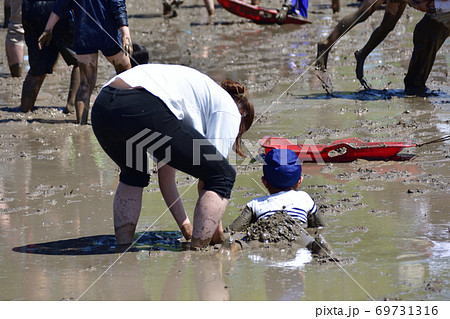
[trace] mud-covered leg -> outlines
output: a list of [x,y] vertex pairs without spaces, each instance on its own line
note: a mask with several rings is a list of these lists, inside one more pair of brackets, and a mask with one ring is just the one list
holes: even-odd
[[21,11],[22,1],[16,0],[10,2],[10,17],[8,25],[8,29],[6,33],[5,46],[5,51],[10,72],[12,77],[21,77],[24,60],[25,44],[24,35],[24,31],[22,23],[22,18]]
[[318,49],[315,64],[318,69],[322,70],[326,70],[328,57],[329,52],[334,45],[340,37],[350,30],[356,25],[366,20],[374,11],[380,7],[384,0],[365,0],[358,9],[358,10],[348,15],[341,20],[335,27],[328,37],[328,38],[318,43],[317,48]]
[[222,223],[222,221],[220,221],[218,226],[212,238],[211,239],[211,244],[219,244],[223,243],[224,237]]
[[244,249],[244,246],[247,247],[242,240],[236,240],[233,236],[227,235],[224,239],[218,253],[220,255],[231,255]]
[[77,122],[83,125],[87,124],[88,117],[90,105],[90,98],[94,87],[96,82],[97,73],[98,53],[93,53],[95,54],[77,55],[77,59],[79,64],[80,70],[80,83],[79,88],[76,95],[76,104],[75,102],[76,110]]
[[19,44],[15,44],[7,43],[5,45],[5,49],[7,57],[9,67],[10,71],[12,77],[21,77],[22,75],[23,64],[24,50],[24,46]]
[[332,4],[332,9],[333,13],[336,13],[340,11],[340,0],[331,0]]
[[413,38],[414,47],[407,74],[404,80],[405,88],[405,92],[408,94],[413,94],[421,96],[427,94],[426,82],[433,66],[437,52],[450,34],[450,28],[448,23],[446,24],[436,21],[426,14],[420,22],[415,26]]
[[356,68],[356,76],[365,89],[369,89],[370,87],[364,78],[364,62],[367,57],[386,37],[394,28],[402,15],[406,6],[406,2],[396,2],[388,1],[383,19],[379,27],[375,29],[365,46],[362,49],[355,52],[355,58],[357,63]]
[[11,15],[11,11],[10,0],[4,0],[4,19],[3,28],[7,28],[9,23],[9,20]]
[[215,13],[214,0],[204,0],[204,3],[207,10],[209,16],[214,16]]
[[141,187],[132,186],[119,182],[115,195],[113,204],[114,224],[115,235],[118,245],[128,245],[132,243],[134,237],[135,231],[141,210],[143,188]]
[[223,214],[229,201],[213,191],[207,190],[202,192],[198,200],[194,213],[194,224],[191,245],[194,248],[203,248],[208,246],[213,236],[218,229]]
[[71,77],[69,90],[68,95],[66,106],[64,113],[68,113],[67,114],[75,112],[76,95],[79,88],[80,82],[80,70],[79,66],[73,66],[72,72],[71,73]]
[[359,50],[354,53],[356,61],[356,76],[358,80],[359,80],[361,84],[366,90],[371,88],[370,86],[364,78],[364,67],[365,57],[362,56],[361,51],[360,52]]
[[114,67],[117,75],[131,68],[131,64],[129,56],[122,50],[115,54],[116,55],[106,57],[106,58]]
[[29,112],[33,110],[35,103],[37,97],[43,82],[46,76],[45,74],[41,76],[33,76],[28,73],[23,83],[21,98],[21,104],[20,109],[21,107],[22,112]]

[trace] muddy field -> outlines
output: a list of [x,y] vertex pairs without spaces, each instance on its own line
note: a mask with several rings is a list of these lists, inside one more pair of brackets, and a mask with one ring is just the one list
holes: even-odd
[[[449,258],[450,254],[449,179],[449,141],[404,150],[408,161],[356,161],[351,163],[305,164],[302,188],[314,198],[329,225],[323,235],[343,263],[314,263],[306,249],[279,249],[274,253],[262,248],[245,251],[234,256],[218,255],[214,252],[185,252],[175,223],[166,209],[154,178],[145,192],[137,236],[143,235],[132,251],[120,256],[114,250],[112,203],[119,171],[98,144],[90,126],[74,125],[75,116],[63,113],[71,71],[60,61],[54,74],[47,77],[39,94],[36,112],[25,114],[18,111],[22,80],[10,78],[3,49],[0,56],[0,274],[0,300],[373,300],[448,300],[450,296]],[[185,0],[176,18],[163,19],[160,1],[127,0],[133,41],[146,45],[152,62],[184,64],[198,69],[219,82],[227,78],[239,81],[247,86],[257,112],[257,121],[246,135],[246,152],[251,158],[261,153],[258,142],[265,135],[282,136],[298,142],[328,143],[340,138],[357,137],[364,141],[410,141],[421,143],[450,134],[449,40],[440,49],[427,85],[438,94],[427,99],[403,95],[403,79],[412,52],[412,30],[423,14],[408,7],[394,30],[366,61],[366,77],[374,90],[364,91],[354,75],[354,51],[361,48],[382,19],[383,11],[378,11],[343,37],[331,51],[326,75],[310,67],[316,56],[316,43],[326,37],[340,18],[355,9],[355,1],[344,0],[340,14],[332,15],[329,0],[311,1],[309,11],[310,25],[259,25],[230,14],[217,4],[214,24],[210,24],[202,0]],[[258,161],[233,161],[239,175],[223,221],[225,225],[230,224],[249,200],[267,193],[260,182],[261,167]],[[195,179],[179,173],[178,180],[184,204],[191,219],[196,197]],[[94,98],[103,84],[115,74],[113,69],[102,56]],[[6,29],[0,29],[0,42],[4,43]],[[319,77],[328,82],[328,95]]]

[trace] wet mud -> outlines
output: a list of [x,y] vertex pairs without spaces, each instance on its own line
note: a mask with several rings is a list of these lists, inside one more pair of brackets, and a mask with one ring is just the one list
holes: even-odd
[[260,219],[249,227],[247,231],[247,236],[249,241],[254,240],[264,243],[271,243],[292,242],[298,239],[303,233],[300,224],[284,212],[278,212],[266,219]]
[[[449,255],[449,141],[405,149],[403,160],[379,161],[358,160],[350,163],[304,163],[302,189],[311,195],[328,224],[324,237],[330,244],[342,267],[358,282],[360,287],[334,262],[314,260],[308,250],[287,247],[274,249],[260,248],[242,252],[235,258],[222,258],[215,249],[203,252],[185,251],[183,240],[161,197],[153,170],[149,187],[145,189],[137,236],[143,235],[129,252],[121,255],[116,252],[113,233],[112,204],[119,171],[98,144],[90,126],[75,125],[75,114],[63,114],[71,72],[60,59],[53,74],[46,78],[39,94],[34,113],[19,113],[22,79],[10,78],[5,55],[1,50],[0,63],[0,287],[0,300],[373,300],[446,300],[450,298]],[[223,221],[225,226],[231,223],[252,198],[267,194],[260,181],[262,175],[259,140],[265,136],[280,136],[303,143],[327,144],[338,139],[356,137],[366,142],[387,141],[408,141],[422,143],[450,134],[449,40],[444,44],[438,54],[427,84],[436,94],[428,98],[406,96],[403,92],[403,81],[412,51],[412,31],[423,15],[408,6],[396,27],[381,45],[366,59],[365,77],[372,89],[364,90],[356,79],[354,51],[362,48],[384,14],[380,9],[341,39],[330,52],[327,73],[315,70],[316,43],[326,37],[341,17],[355,10],[353,1],[343,1],[341,13],[333,15],[329,0],[310,3],[309,15],[312,25],[259,25],[230,14],[217,4],[215,21],[210,25],[202,0],[187,0],[177,9],[178,17],[167,19],[162,17],[162,5],[139,0],[127,0],[132,40],[147,46],[153,63],[177,63],[197,68],[218,82],[230,78],[246,85],[256,109],[255,125],[244,135],[247,159],[229,158],[239,174]],[[186,211],[192,221],[197,195],[195,179],[179,173],[177,181]],[[114,75],[114,68],[100,54],[97,83],[92,97],[93,101],[104,83]],[[4,43],[6,29],[0,29],[0,42]],[[272,0],[267,5],[278,7],[278,3]]]

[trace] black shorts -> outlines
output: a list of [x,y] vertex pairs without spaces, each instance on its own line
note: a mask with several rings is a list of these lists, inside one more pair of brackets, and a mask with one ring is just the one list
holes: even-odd
[[120,181],[128,185],[143,187],[149,185],[150,177],[147,162],[147,152],[158,161],[162,161],[177,169],[197,178],[204,182],[204,189],[214,191],[225,198],[229,198],[235,181],[236,173],[234,169],[228,162],[206,138],[192,127],[177,119],[162,100],[143,89],[120,90],[105,86],[100,92],[92,108],[92,124],[95,135],[103,149],[120,168]]
[[44,46],[40,51],[38,45],[38,39],[44,30],[49,16],[52,10],[55,1],[38,1],[24,0],[22,4],[22,19],[25,32],[25,41],[28,48],[29,63],[30,67],[29,74],[39,76],[46,74],[51,74],[59,52],[68,65],[77,65],[77,60],[73,45],[74,24],[70,15],[61,18],[55,26],[52,33],[52,39],[49,46]]
[[114,26],[112,22],[106,25],[102,25],[102,28],[90,20],[89,23],[84,25],[80,25],[79,29],[76,30],[74,41],[74,49],[77,54],[89,54],[96,53],[100,50],[105,57],[112,56],[120,52],[122,48],[122,37],[120,32],[117,27]]

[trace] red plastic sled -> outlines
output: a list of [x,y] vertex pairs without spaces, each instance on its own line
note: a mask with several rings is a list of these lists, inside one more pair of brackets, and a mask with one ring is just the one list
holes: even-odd
[[[271,9],[265,8],[247,3],[243,1],[237,0],[218,0],[219,4],[223,6],[226,10],[234,14],[245,18],[250,19],[258,23],[267,24],[271,24],[276,23],[275,17],[279,10],[275,9]],[[308,24],[312,22],[302,17],[298,16],[288,15],[285,24]]]
[[414,147],[418,146],[418,144],[407,142],[364,142],[356,138],[349,138],[335,141],[329,145],[319,144],[295,144],[285,138],[279,137],[272,137],[266,136],[260,142],[261,146],[264,147],[266,155],[271,149],[289,149],[295,152],[299,157],[302,162],[350,162],[357,159],[376,160],[386,160],[395,158],[400,151],[405,148]]

